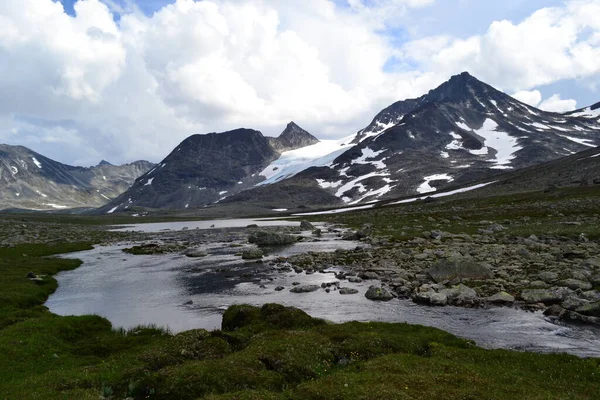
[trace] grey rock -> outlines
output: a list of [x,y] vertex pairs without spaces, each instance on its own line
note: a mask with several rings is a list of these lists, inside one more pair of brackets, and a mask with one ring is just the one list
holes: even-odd
[[430,305],[440,306],[444,306],[448,303],[448,299],[446,294],[444,292],[441,292],[437,293],[432,293],[430,297]]
[[339,293],[342,295],[354,294],[358,293],[358,289],[343,287],[339,289]]
[[567,297],[573,293],[573,291],[567,288],[561,287],[560,288],[546,289],[526,289],[521,292],[521,297],[525,302],[530,304],[537,303],[554,304],[563,302]]
[[557,282],[558,287],[559,286],[567,287],[574,290],[580,289],[583,290],[588,290],[592,289],[592,285],[588,282],[583,281],[575,279],[567,279]]
[[463,260],[440,260],[427,271],[428,275],[436,282],[441,282],[445,280],[451,280],[455,278],[463,278],[484,280],[493,278],[494,276],[493,272],[487,267],[474,261],[462,259]]
[[352,276],[350,276],[347,278],[349,282],[354,283],[361,283],[363,280],[361,278]]
[[297,237],[292,235],[274,232],[266,231],[256,231],[251,234],[248,239],[249,243],[253,243],[262,246],[268,246],[287,245],[295,243],[298,241]]
[[575,310],[578,313],[586,316],[595,317],[600,317],[600,300],[599,302],[591,303],[580,307]]
[[[475,290],[463,284],[459,284],[449,289],[443,289],[439,292],[446,296],[449,303],[456,305],[469,305],[474,304],[478,297]],[[431,300],[433,303],[433,295]]]
[[504,291],[502,291],[486,298],[488,302],[501,304],[506,303],[513,303],[515,300],[514,296],[513,296],[508,293]]
[[285,289],[283,286],[278,286],[273,290],[277,291],[281,291]]
[[189,251],[185,254],[187,257],[194,258],[206,257],[208,255],[206,252],[198,250],[191,250],[193,251]]
[[558,280],[558,276],[559,275],[554,272],[548,271],[544,271],[539,274],[538,275],[538,279],[547,283],[552,283]]
[[320,289],[320,285],[298,285],[291,289],[290,292],[295,293],[305,293],[312,292],[316,291]]
[[393,299],[394,298],[392,294],[384,288],[374,286],[370,286],[366,293],[365,292],[365,297],[370,300],[379,301],[389,301]]
[[247,250],[242,253],[242,259],[248,260],[261,259],[264,255],[262,251],[258,249],[249,249],[251,250]]
[[315,226],[311,223],[309,221],[303,220],[302,220],[300,224],[300,229],[303,230],[308,230],[312,231],[315,230]]

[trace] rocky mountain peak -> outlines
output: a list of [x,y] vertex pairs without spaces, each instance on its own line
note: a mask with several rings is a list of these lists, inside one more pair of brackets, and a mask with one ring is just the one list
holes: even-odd
[[109,162],[103,159],[99,162],[98,166],[111,166],[114,165]]
[[300,127],[295,122],[291,121],[286,127],[279,137],[275,138],[269,138],[269,141],[274,150],[281,153],[282,152],[293,150],[311,145],[319,142],[319,140],[308,132]]

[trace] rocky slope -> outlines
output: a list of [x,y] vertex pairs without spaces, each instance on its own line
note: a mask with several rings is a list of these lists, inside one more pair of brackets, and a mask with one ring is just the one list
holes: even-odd
[[275,138],[267,138],[272,148],[279,153],[281,153],[301,148],[315,144],[319,142],[318,139],[292,121],[286,127],[279,137]]
[[98,211],[100,213],[110,213],[128,210],[134,207],[177,209],[198,208],[218,202],[232,195],[251,188],[266,178],[259,173],[270,163],[278,158],[281,152],[312,144],[319,141],[292,121],[278,138],[267,138],[259,131],[248,129],[239,129],[221,133],[197,134],[186,139],[157,166],[136,180],[130,189]]
[[[432,192],[438,189],[493,177],[505,171],[515,170],[556,159],[600,145],[600,123],[593,117],[598,109],[597,105],[572,114],[560,114],[545,112],[524,104],[463,72],[422,97],[398,102],[380,112],[367,127],[359,131],[352,141],[354,145],[335,158],[330,164],[300,172],[290,180],[313,178],[314,185],[333,194],[347,204]],[[277,185],[291,185],[289,181]]]
[[135,179],[153,166],[152,162],[138,161],[120,166],[115,166],[105,162],[90,168],[71,166],[54,161],[25,147],[19,146],[0,145],[0,209],[15,209],[56,210],[83,207],[99,207],[123,192],[133,183]]

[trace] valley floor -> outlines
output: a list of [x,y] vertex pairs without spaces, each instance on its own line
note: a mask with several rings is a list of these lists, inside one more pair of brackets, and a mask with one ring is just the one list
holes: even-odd
[[[312,318],[299,310],[275,305],[230,307],[224,314],[221,331],[192,330],[175,335],[150,325],[125,331],[112,328],[108,321],[98,316],[62,317],[51,314],[42,304],[58,285],[52,274],[80,266],[78,261],[47,256],[87,249],[94,243],[149,242],[161,237],[165,252],[186,252],[193,236],[206,241],[209,233],[151,234],[107,231],[107,224],[133,221],[117,218],[32,215],[0,216],[0,360],[0,399],[96,399],[100,398],[211,399],[424,399],[442,396],[453,399],[595,399],[600,385],[600,359],[554,354],[542,354],[478,348],[471,342],[433,328],[403,324],[367,323],[332,324]],[[481,199],[441,200],[328,216],[330,222],[342,223],[357,230],[352,236],[374,246],[370,248],[325,253],[309,253],[274,261],[271,267],[286,264],[309,272],[329,263],[346,267],[339,280],[378,278],[386,291],[425,303],[446,302],[470,307],[496,303],[489,298],[503,292],[503,302],[536,309],[561,304],[553,311],[559,317],[594,323],[600,285],[600,189],[591,187]],[[453,263],[457,260],[473,267],[466,271]],[[432,267],[441,275],[432,281]]]

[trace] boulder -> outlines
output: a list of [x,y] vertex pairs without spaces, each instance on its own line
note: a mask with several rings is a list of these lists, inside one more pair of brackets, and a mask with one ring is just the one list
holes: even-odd
[[273,290],[277,291],[281,291],[285,289],[283,286],[278,286]]
[[268,246],[287,245],[295,243],[299,240],[297,237],[292,235],[274,232],[266,231],[256,231],[251,234],[248,239],[249,242],[256,244],[260,246]]
[[574,290],[580,289],[584,291],[592,289],[592,285],[588,282],[576,279],[565,279],[556,283],[556,285],[560,286],[567,287]]
[[555,304],[563,302],[567,297],[573,293],[573,291],[567,288],[561,287],[560,288],[546,289],[526,289],[521,292],[521,298],[527,303],[531,304],[538,303],[551,304]]
[[261,250],[257,249],[249,249],[251,250],[247,250],[242,253],[242,259],[249,260],[260,259],[263,257],[263,253]]
[[361,278],[354,276],[351,276],[347,277],[348,281],[352,283],[361,283],[363,280]]
[[339,294],[343,295],[354,294],[358,293],[358,289],[343,287],[339,289]]
[[[443,294],[447,297],[448,303],[455,305],[471,305],[475,303],[477,299],[477,292],[473,289],[463,284],[460,284],[449,289],[443,289],[439,292]],[[432,299],[433,302],[433,296]]]
[[508,293],[504,291],[502,291],[486,298],[486,302],[487,301],[491,303],[503,304],[508,303],[513,303],[515,300],[514,296],[513,296]]
[[586,316],[595,317],[600,317],[600,302],[594,302],[596,303],[591,303],[580,307],[575,310],[578,313]]
[[290,290],[290,292],[295,293],[305,293],[312,292],[316,291],[320,289],[320,285],[298,285],[296,286]]
[[435,292],[431,294],[430,299],[430,303],[428,304],[435,306],[445,306],[448,302],[448,298],[446,294],[447,293],[442,292],[436,293]]
[[186,256],[191,258],[195,258],[206,257],[207,255],[207,253],[203,251],[197,250],[191,250],[185,253]]
[[481,280],[494,278],[493,272],[487,267],[479,263],[470,260],[460,259],[455,259],[453,260],[441,260],[432,266],[427,272],[430,277],[436,282],[440,282],[457,278],[464,278]]
[[302,220],[300,224],[300,229],[304,231],[311,231],[315,230],[315,226],[311,223],[309,221],[303,220]]
[[393,299],[394,298],[392,294],[384,288],[374,286],[370,286],[366,293],[365,292],[365,297],[370,300],[379,301],[389,301]]

